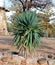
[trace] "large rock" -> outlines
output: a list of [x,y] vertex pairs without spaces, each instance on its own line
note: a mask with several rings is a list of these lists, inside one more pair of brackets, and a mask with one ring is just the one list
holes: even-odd
[[52,59],[48,61],[49,63],[49,65],[55,65],[55,60],[52,60]]
[[6,17],[5,12],[7,12],[3,9],[5,8],[0,7],[0,35],[9,35],[7,30],[6,21]]

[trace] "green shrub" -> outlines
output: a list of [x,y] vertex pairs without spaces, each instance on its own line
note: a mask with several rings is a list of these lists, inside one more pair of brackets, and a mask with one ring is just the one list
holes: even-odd
[[13,32],[15,36],[14,39],[14,44],[20,49],[22,49],[22,47],[26,49],[29,49],[30,51],[36,48],[37,47],[39,47],[37,46],[41,44],[41,40],[40,37],[42,33],[43,32],[39,29],[40,27],[40,20],[36,13],[37,12],[33,12],[27,11],[28,12],[24,12],[20,15],[16,17],[12,23],[13,23]]

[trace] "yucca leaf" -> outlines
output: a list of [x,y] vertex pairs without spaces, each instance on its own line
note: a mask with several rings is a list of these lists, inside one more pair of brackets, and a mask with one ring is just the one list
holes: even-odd
[[16,45],[18,44],[20,40],[20,36],[17,36],[17,38],[15,42],[15,46]]
[[[23,12],[21,15],[16,17],[14,22],[12,22],[14,27],[13,28],[13,32],[15,36],[14,41],[15,45],[19,48],[21,47],[19,46],[24,46],[25,48],[29,48],[29,50],[31,50],[37,47],[37,45],[40,45],[41,41],[40,42],[40,37],[42,33],[42,31],[40,29],[40,22],[38,17],[36,13],[37,12],[33,12],[27,11],[28,12]],[[40,35],[40,33],[41,33],[41,34]]]
[[25,31],[24,37],[29,34],[30,30],[26,30],[28,31]]

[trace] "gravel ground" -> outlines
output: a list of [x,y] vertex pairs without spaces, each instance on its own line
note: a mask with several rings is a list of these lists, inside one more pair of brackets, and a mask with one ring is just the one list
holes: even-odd
[[[36,63],[37,57],[34,58],[33,60],[30,56],[29,58],[25,60],[25,58],[24,57],[19,56],[17,54],[18,53],[18,49],[16,49],[16,47],[12,45],[13,42],[12,41],[13,40],[13,37],[12,36],[0,36],[0,65],[20,65],[19,63],[21,63],[21,65],[26,65],[25,63],[27,61],[27,63]],[[41,59],[41,62],[42,62],[42,60],[43,60],[43,62],[45,62],[43,65],[48,65],[47,62],[45,59],[47,59],[48,61],[51,62],[55,64],[55,39],[54,38],[41,38],[42,39],[42,45],[39,48],[37,48],[36,55],[38,55],[38,59]],[[17,53],[14,54],[13,55],[11,54],[12,52],[17,52]],[[27,65],[32,65],[32,64],[27,64]],[[38,65],[38,64],[33,64],[33,65]],[[40,58],[44,58],[44,60]],[[49,59],[51,59],[50,61]],[[18,62],[18,60],[20,61]],[[21,62],[21,60],[23,61]],[[31,60],[29,61],[29,60]],[[38,53],[38,54],[37,54]],[[16,54],[16,55],[15,55]],[[18,63],[17,63],[18,62]],[[40,65],[40,64],[39,64]]]

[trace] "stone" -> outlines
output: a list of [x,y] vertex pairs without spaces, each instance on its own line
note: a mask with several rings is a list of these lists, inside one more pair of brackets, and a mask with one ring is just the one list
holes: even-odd
[[52,59],[53,56],[51,54],[47,56],[49,57],[48,58]]
[[48,61],[49,65],[55,65],[55,60],[52,59]]
[[37,60],[38,64],[41,65],[48,65],[47,60],[44,58],[40,58],[42,59]]
[[55,56],[53,59],[55,60]]
[[6,53],[5,52],[3,59],[1,60],[5,61],[10,62],[8,61],[13,62],[13,59],[11,55]]
[[35,64],[33,63],[37,63],[37,59],[35,58],[29,58],[26,60],[28,64],[30,63]]
[[26,60],[21,60],[21,64],[19,65],[26,65]]
[[2,56],[4,55],[0,54],[0,60],[4,57]]
[[28,65],[38,65],[37,60],[36,58],[27,58],[26,62],[27,64]]
[[26,64],[26,62],[25,58],[17,55],[13,55],[13,60],[20,65],[25,64]]

